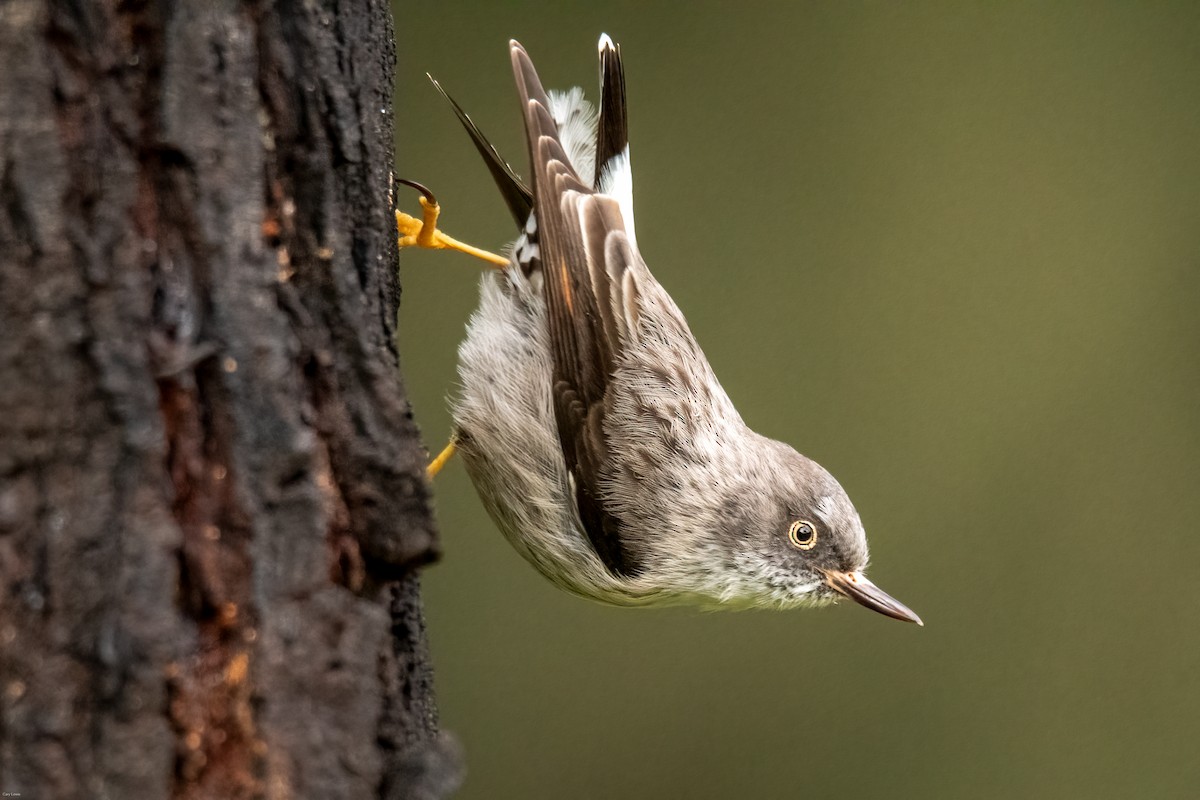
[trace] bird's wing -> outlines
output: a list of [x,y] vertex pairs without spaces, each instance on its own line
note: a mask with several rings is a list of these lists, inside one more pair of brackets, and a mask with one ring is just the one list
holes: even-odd
[[524,225],[532,210],[533,200],[531,192],[461,107],[445,90],[438,81],[427,75],[437,90],[449,103],[468,134],[477,150],[485,162],[517,225]]
[[628,124],[627,120],[624,73],[619,49],[608,36],[604,34],[599,43],[601,94],[597,132],[594,187],[601,188],[604,169],[616,157],[620,156],[628,146]]
[[520,44],[512,40],[510,50],[515,79],[522,103],[531,162],[535,224],[525,226],[540,256],[553,362],[552,390],[557,426],[565,461],[574,481],[577,505],[586,534],[603,562],[616,574],[631,575],[639,572],[638,555],[622,542],[619,519],[607,507],[601,489],[602,474],[609,468],[610,448],[604,433],[604,417],[610,407],[613,372],[636,324],[636,290],[629,267],[641,260],[627,235],[621,206],[615,198],[597,192],[576,174],[559,137],[546,94],[528,54]]
[[605,34],[600,37],[599,48],[601,90],[595,159],[595,171],[593,186],[599,191],[614,197],[620,204],[629,240],[636,246],[632,200],[632,176],[629,147],[628,124],[624,71],[619,47]]

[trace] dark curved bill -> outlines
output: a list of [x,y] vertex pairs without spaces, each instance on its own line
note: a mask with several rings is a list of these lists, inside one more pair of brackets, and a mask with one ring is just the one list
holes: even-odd
[[827,581],[833,589],[867,608],[895,619],[911,622],[923,627],[923,623],[917,614],[879,588],[859,572],[841,572],[830,570],[825,572]]

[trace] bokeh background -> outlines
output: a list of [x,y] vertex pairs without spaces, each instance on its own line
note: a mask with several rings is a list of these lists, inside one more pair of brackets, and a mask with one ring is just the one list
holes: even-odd
[[[426,575],[428,615],[443,723],[466,744],[469,774],[462,798],[1011,797],[1194,798],[1200,784],[1200,4],[1121,3],[495,3],[398,4],[398,171],[436,189],[450,234],[495,249],[513,236],[508,214],[469,142],[423,75],[435,74],[524,174],[528,171],[505,42],[515,36],[528,47],[548,87],[596,86],[595,39],[604,30],[622,44],[627,69],[639,238],[647,262],[684,310],[724,385],[750,424],[821,461],[847,486],[869,530],[875,581],[920,612],[927,627],[900,624],[849,604],[821,611],[719,613],[606,609],[555,590],[510,549],[484,513],[460,464],[449,466],[435,486],[446,558]],[[475,302],[479,265],[458,254],[403,254],[402,359],[416,414],[433,451],[447,436],[456,347]]]

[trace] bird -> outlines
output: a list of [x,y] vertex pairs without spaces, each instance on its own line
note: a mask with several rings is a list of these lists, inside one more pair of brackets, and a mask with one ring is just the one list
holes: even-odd
[[401,181],[421,191],[421,219],[397,211],[399,245],[462,250],[494,266],[482,277],[479,302],[458,352],[460,389],[451,402],[454,432],[450,444],[428,467],[431,478],[458,452],[485,508],[512,546],[552,583],[578,596],[616,606],[690,605],[713,609],[818,607],[845,597],[891,618],[923,625],[918,615],[865,578],[869,547],[860,517],[842,486],[827,470],[788,445],[758,434],[745,423],[721,385],[679,308],[646,265],[636,243],[624,68],[619,47],[606,34],[599,37],[600,91],[597,109],[576,89],[546,92],[526,48],[511,39],[509,55],[523,116],[531,179],[526,185],[456,102],[434,80],[483,158],[520,232],[503,256],[462,244],[437,228],[440,208],[432,191],[415,181]]

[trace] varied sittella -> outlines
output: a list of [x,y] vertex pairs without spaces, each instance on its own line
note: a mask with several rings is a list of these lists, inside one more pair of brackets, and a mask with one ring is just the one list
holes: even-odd
[[521,231],[506,258],[453,241],[436,228],[439,209],[431,193],[422,187],[423,219],[397,214],[401,245],[464,250],[497,266],[482,281],[480,302],[459,352],[461,391],[453,405],[455,438],[429,469],[432,476],[457,448],[487,510],[514,547],[545,576],[571,593],[624,607],[689,603],[709,607],[791,607],[826,603],[843,596],[893,618],[921,624],[917,615],[866,579],[867,541],[858,514],[843,488],[825,469],[785,444],[763,437],[747,427],[715,376],[677,305],[649,271],[638,250],[634,224],[624,76],[619,49],[604,35],[599,44],[601,82],[598,114],[578,90],[547,94],[524,47],[510,41],[510,54],[525,124],[531,167],[531,185],[524,184],[457,105],[449,101],[481,153]]

